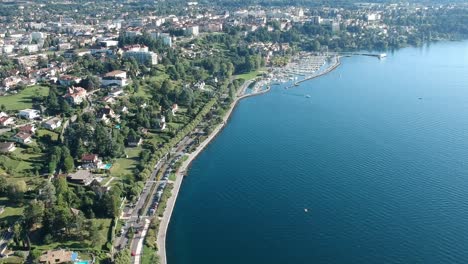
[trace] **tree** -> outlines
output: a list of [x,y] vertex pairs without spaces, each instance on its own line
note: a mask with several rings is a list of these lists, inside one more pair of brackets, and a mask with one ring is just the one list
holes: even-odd
[[7,192],[7,181],[4,177],[0,176],[0,195],[5,195]]
[[74,163],[73,159],[71,155],[68,155],[64,160],[64,168],[65,172],[72,172],[74,169]]
[[24,211],[25,222],[27,229],[31,229],[34,225],[42,222],[44,215],[44,203],[41,201],[31,201],[26,207]]
[[25,182],[22,180],[11,183],[11,184],[8,185],[8,194],[12,199],[13,200],[17,202],[22,202],[24,194],[27,190],[27,186]]
[[115,257],[114,264],[127,264],[131,263],[130,249],[125,249],[123,250],[118,252]]
[[88,238],[91,242],[92,247],[96,247],[104,243],[105,242],[105,238],[100,230],[102,230],[103,229],[102,224],[99,228],[94,222],[91,222],[91,225],[89,229],[89,236]]

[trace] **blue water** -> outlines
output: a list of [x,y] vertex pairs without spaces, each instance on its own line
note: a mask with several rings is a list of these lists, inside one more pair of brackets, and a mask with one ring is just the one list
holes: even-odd
[[289,91],[274,85],[270,93],[242,101],[225,129],[194,162],[183,184],[170,225],[167,242],[169,264],[242,264],[379,263],[468,263],[468,42],[443,42],[420,48],[406,48],[391,54],[384,60],[368,57],[346,58],[338,69],[323,77],[305,83]]

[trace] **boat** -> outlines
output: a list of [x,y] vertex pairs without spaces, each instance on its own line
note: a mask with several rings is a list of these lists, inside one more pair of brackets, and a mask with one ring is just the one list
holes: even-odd
[[304,210],[307,214],[308,210],[306,207]]
[[305,95],[306,98],[311,98],[311,96],[309,95]]

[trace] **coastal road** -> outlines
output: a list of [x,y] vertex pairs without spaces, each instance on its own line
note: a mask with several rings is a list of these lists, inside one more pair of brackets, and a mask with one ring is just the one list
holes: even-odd
[[125,248],[128,243],[128,232],[131,227],[138,228],[140,224],[138,220],[140,216],[140,213],[144,214],[144,208],[145,202],[152,188],[156,183],[156,177],[159,171],[165,162],[165,157],[156,164],[156,165],[149,179],[147,180],[138,200],[133,207],[126,206],[123,211],[121,219],[125,219],[125,226],[123,227],[123,231],[119,237],[116,237],[114,244],[114,247],[118,250]]
[[[159,185],[160,181],[156,178],[160,171],[166,172],[170,167],[170,165],[178,155],[182,155],[185,148],[191,144],[193,140],[189,137],[185,137],[174,148],[169,151],[171,155],[167,155],[158,162],[153,171],[150,177],[146,182],[137,202],[132,206],[126,206],[123,211],[121,219],[125,219],[125,225],[122,229],[121,235],[115,238],[114,247],[117,250],[121,250],[129,245],[132,253],[137,256],[132,256],[132,263],[139,263],[139,256],[143,247],[138,246],[142,244],[146,235],[147,226],[144,224],[152,218],[148,214],[149,209],[153,201],[156,194],[157,186]],[[134,236],[131,242],[128,238],[129,230],[132,228],[135,232]]]

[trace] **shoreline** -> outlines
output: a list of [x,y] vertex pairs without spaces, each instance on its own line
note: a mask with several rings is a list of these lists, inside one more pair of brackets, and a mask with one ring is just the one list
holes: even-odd
[[[222,130],[226,125],[238,103],[243,99],[267,93],[271,90],[271,84],[266,89],[250,94],[241,95],[253,81],[253,79],[245,82],[239,90],[237,97],[231,104],[230,108],[223,117],[223,122],[217,126],[207,138],[198,146],[194,152],[190,153],[187,160],[181,165],[176,173],[176,179],[173,183],[174,185],[170,197],[167,202],[165,210],[160,222],[156,241],[158,250],[157,253],[160,260],[160,264],[167,264],[166,243],[166,237],[168,228],[180,189],[185,173],[191,164],[204,149]],[[302,80],[301,83],[324,75],[336,69],[341,63],[338,56],[337,61],[334,65],[323,72],[307,79]]]
[[[240,100],[250,97],[263,94],[269,92],[271,88],[266,89],[256,93],[239,96],[232,102],[229,109],[223,118],[223,122],[217,126],[207,138],[197,147],[195,151],[189,154],[187,160],[181,165],[176,173],[176,179],[173,183],[174,185],[170,197],[167,202],[165,210],[159,226],[157,238],[158,255],[159,255],[161,264],[167,264],[166,247],[166,236],[169,224],[184,176],[187,169],[195,159],[204,149],[219,133],[225,126],[235,108]],[[243,92],[253,81],[247,81],[239,91],[239,93]]]

